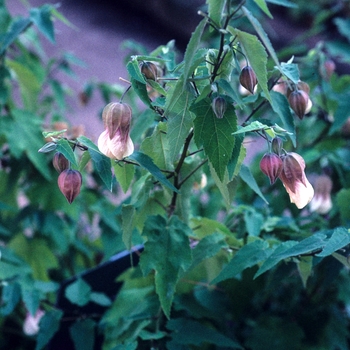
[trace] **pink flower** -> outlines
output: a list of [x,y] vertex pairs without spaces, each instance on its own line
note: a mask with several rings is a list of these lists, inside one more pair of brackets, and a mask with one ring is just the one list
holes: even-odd
[[40,320],[44,315],[44,311],[43,311],[39,309],[35,314],[36,315],[31,315],[28,311],[23,325],[23,332],[27,335],[31,336],[37,334],[39,330],[39,324]]
[[102,116],[104,123],[106,129],[101,134],[98,139],[98,147],[101,152],[111,159],[116,159],[120,160],[132,154],[134,150],[134,145],[129,135],[131,118],[132,112],[130,106],[124,103],[110,103],[104,108]]
[[304,208],[312,199],[314,195],[314,190],[312,186],[306,177],[304,170],[305,170],[305,161],[298,153],[290,152],[283,156],[283,167],[279,177],[281,180],[286,190],[289,195],[291,203],[293,203],[300,209]]
[[322,175],[317,177],[314,184],[315,188],[315,195],[310,204],[310,211],[319,213],[320,214],[326,214],[330,211],[332,207],[331,192],[333,184],[331,178],[327,175]]
[[260,162],[260,168],[263,173],[268,176],[270,180],[270,184],[273,184],[276,180],[280,174],[282,170],[283,164],[282,160],[277,154],[273,153],[266,153],[262,158]]

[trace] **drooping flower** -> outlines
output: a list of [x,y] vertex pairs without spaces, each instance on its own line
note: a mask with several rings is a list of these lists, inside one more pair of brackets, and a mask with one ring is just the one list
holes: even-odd
[[120,160],[132,154],[134,150],[134,145],[129,135],[130,129],[131,116],[132,112],[130,106],[124,103],[110,103],[104,108],[102,116],[104,123],[106,129],[100,135],[97,142],[99,150],[109,158]]
[[266,153],[262,158],[260,162],[260,168],[263,173],[268,176],[270,180],[270,184],[273,184],[279,176],[282,170],[283,164],[281,157],[274,153]]
[[319,213],[320,214],[327,214],[331,210],[332,206],[331,192],[333,184],[331,178],[327,175],[321,175],[316,178],[314,185],[315,187],[315,195],[310,204],[310,211]]
[[23,332],[27,335],[32,336],[38,333],[39,329],[39,324],[40,320],[44,315],[44,310],[43,312],[40,308],[35,314],[36,315],[32,315],[28,312],[27,311],[26,317],[24,321],[23,328]]
[[78,195],[80,193],[80,189],[82,184],[82,177],[81,173],[77,170],[74,170],[69,168],[62,171],[58,177],[58,185],[60,190],[70,204],[71,204]]
[[300,209],[304,208],[312,199],[314,195],[314,190],[312,186],[306,177],[304,170],[305,170],[305,161],[298,153],[290,152],[283,156],[283,165],[282,170],[279,176],[286,190],[289,195],[291,203],[293,203]]

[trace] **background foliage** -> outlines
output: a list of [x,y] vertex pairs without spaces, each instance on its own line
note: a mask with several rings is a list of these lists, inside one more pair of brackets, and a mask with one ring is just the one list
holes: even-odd
[[[123,98],[133,109],[131,136],[137,150],[123,161],[114,161],[103,155],[92,140],[83,135],[80,127],[66,121],[65,86],[56,78],[58,70],[72,76],[79,59],[70,55],[46,57],[40,42],[40,34],[55,43],[53,19],[67,22],[52,4],[30,9],[26,17],[11,18],[4,1],[0,1],[0,105],[0,149],[1,325],[0,348],[43,349],[67,320],[55,303],[60,284],[73,276],[79,277],[65,289],[65,297],[74,305],[80,307],[92,304],[104,307],[105,312],[76,314],[68,329],[76,349],[92,349],[102,336],[103,349],[331,349],[349,349],[349,205],[350,197],[349,158],[349,92],[350,34],[349,3],[345,1],[308,3],[288,0],[233,2],[208,0],[181,61],[173,41],[147,53],[138,51],[140,46],[136,45],[126,64],[131,88]],[[307,208],[299,210],[292,204],[280,180],[271,186],[259,167],[260,158],[268,151],[268,141],[277,135],[284,140],[284,149],[303,155],[310,182],[322,173],[330,177],[333,184],[330,212],[320,214]],[[122,287],[114,301],[103,291],[94,289],[83,277],[86,271],[108,260],[115,254],[141,243],[140,264],[129,269],[119,277]],[[275,51],[267,29],[275,11],[282,9],[296,22],[313,12],[312,25],[290,44]],[[69,160],[72,168],[83,173],[83,184],[80,193],[70,205],[56,184],[58,175],[52,164],[52,156],[59,151]],[[292,86],[302,80],[309,84],[313,109],[301,120],[296,117],[284,95],[272,89],[281,76]],[[85,103],[98,89],[107,103],[121,100],[125,88],[90,82],[80,96]],[[256,73],[258,84],[255,94],[242,94],[238,83],[242,64],[249,63]],[[140,63],[151,60],[162,70],[159,80],[148,80],[140,71]],[[31,315],[43,315],[37,328],[30,334],[23,326]],[[219,96],[224,99],[225,110],[223,118],[217,118],[212,101]],[[313,36],[322,38],[314,47],[306,47],[302,42]],[[327,72],[328,62],[335,62],[335,70]]]

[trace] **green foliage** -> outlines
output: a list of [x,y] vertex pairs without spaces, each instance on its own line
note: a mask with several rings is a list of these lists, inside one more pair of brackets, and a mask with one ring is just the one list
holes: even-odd
[[[106,103],[121,101],[130,107],[133,116],[108,113],[103,116],[104,127],[108,132],[107,151],[66,120],[67,107],[66,90],[57,73],[74,76],[73,66],[82,62],[68,54],[46,60],[38,33],[54,44],[54,18],[71,25],[52,5],[29,9],[28,16],[11,18],[4,3],[0,1],[0,204],[0,348],[44,348],[67,320],[66,312],[55,305],[59,286],[69,280],[63,295],[75,308],[68,331],[75,349],[91,349],[102,338],[101,348],[106,349],[348,349],[350,340],[349,313],[350,177],[349,124],[349,75],[332,70],[329,61],[349,62],[349,18],[319,3],[301,3],[278,0],[253,0],[237,4],[220,0],[207,0],[200,13],[201,18],[187,45],[182,62],[178,61],[174,40],[149,52],[135,43],[127,43],[133,54],[126,61],[128,88],[99,82],[87,82],[80,97],[85,104],[98,89]],[[265,19],[272,20],[277,4],[296,16],[312,6],[315,17],[314,30],[303,35],[318,33],[330,17],[342,40],[331,38],[303,51],[295,45],[275,51]],[[117,280],[120,291],[112,296],[86,279],[84,273],[107,268],[102,262],[112,261],[117,253],[133,249],[136,244],[142,245],[138,266],[130,259],[130,267]],[[296,117],[288,98],[291,90],[303,90],[313,103],[302,119]],[[54,152],[60,152],[67,161],[66,166],[82,174],[71,183],[65,183],[52,166]],[[240,85],[240,71],[249,63],[257,79],[257,89],[249,95]],[[286,183],[270,184],[265,172],[284,179],[275,163],[259,166],[262,155],[271,153],[281,161]],[[303,197],[309,194],[308,179],[316,192],[311,204],[299,209],[293,204],[301,198],[289,197],[286,189]],[[153,69],[153,76],[140,71],[144,61]],[[110,151],[114,146],[125,155],[115,160]],[[61,191],[76,194],[70,205]],[[296,158],[287,156],[291,151],[300,154],[306,163]],[[28,320],[36,327],[28,331]],[[89,313],[90,307],[103,311]]]

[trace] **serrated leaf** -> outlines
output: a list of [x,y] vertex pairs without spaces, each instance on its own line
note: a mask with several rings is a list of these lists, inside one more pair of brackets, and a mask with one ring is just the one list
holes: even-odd
[[105,155],[101,154],[97,147],[91,140],[84,136],[77,137],[78,142],[87,147],[88,147],[88,151],[93,162],[94,167],[101,179],[107,187],[109,191],[112,191],[112,186],[113,182],[112,181],[111,160],[107,157]]
[[74,152],[73,152],[71,144],[65,139],[59,139],[56,143],[57,145],[56,152],[58,152],[62,153],[67,160],[72,164],[77,167],[78,166]]
[[256,181],[251,173],[249,168],[246,165],[242,164],[241,167],[240,172],[239,174],[241,178],[257,195],[267,204],[268,204],[268,202],[262,193]]
[[131,184],[134,177],[135,171],[135,167],[134,165],[121,162],[116,162],[118,163],[113,163],[113,167],[115,176],[123,191],[125,193],[127,192]]
[[244,138],[244,134],[240,133],[242,134],[238,134],[235,138],[235,143],[231,158],[228,165],[228,175],[230,182],[233,178],[233,177],[238,175],[246,155],[246,149],[243,144]]
[[146,85],[146,81],[143,75],[140,70],[139,65],[139,63],[137,59],[137,56],[133,56],[131,61],[128,62],[126,67],[128,72],[132,79],[133,79],[145,85]]
[[188,77],[192,74],[191,68],[193,59],[195,56],[199,47],[204,29],[207,22],[207,18],[205,18],[201,20],[201,21],[197,26],[195,30],[192,34],[185,51],[184,60],[183,79],[182,88],[184,89],[187,82]]
[[293,63],[286,63],[282,62],[280,68],[281,73],[283,74],[288,78],[295,84],[299,84],[298,83],[300,80],[300,75],[298,67],[298,65]]
[[243,12],[251,23],[265,46],[271,57],[279,69],[280,65],[278,58],[272,45],[266,33],[260,23],[244,5],[242,8]]
[[311,236],[306,238],[290,248],[278,254],[273,253],[273,256],[280,259],[280,260],[296,256],[313,252],[316,250],[321,249],[325,246],[326,242],[326,235],[325,235],[321,233],[316,233]]
[[88,283],[85,282],[82,278],[78,278],[77,280],[72,283],[66,288],[65,293],[66,298],[72,303],[78,305],[78,306],[82,306],[86,304],[90,301],[91,289],[91,288]]
[[268,8],[266,4],[265,0],[254,0],[254,1],[260,8],[264,13],[272,19],[273,17]]
[[30,11],[30,17],[32,20],[36,25],[41,32],[53,43],[55,43],[55,39],[53,21],[52,23],[51,14],[52,6],[51,6],[47,4],[39,8],[32,8]]
[[266,69],[267,61],[267,55],[266,51],[264,47],[260,41],[257,36],[235,29],[231,27],[227,27],[231,34],[237,36],[237,39],[240,43],[248,60],[250,65],[253,69],[256,75],[258,83],[264,93],[266,97],[269,101],[271,100],[269,91],[267,83],[267,67]]
[[18,18],[12,23],[10,28],[6,34],[1,38],[1,41],[0,56],[2,56],[8,47],[17,39],[19,35],[23,32],[32,24],[32,20],[29,18]]
[[216,117],[211,104],[211,100],[208,98],[192,105],[191,110],[196,116],[194,123],[194,133],[195,141],[198,147],[203,146],[204,150],[217,174],[220,181],[223,181],[224,177],[227,172],[227,166],[231,158],[235,142],[235,138],[231,135],[237,130],[237,118],[235,114],[234,108],[227,100],[227,108],[224,117],[220,119]]
[[240,134],[242,133],[258,131],[270,129],[271,127],[258,121],[254,121],[249,124],[243,127],[241,127],[236,131],[232,134],[235,135]]
[[180,77],[176,84],[171,86],[168,92],[166,101],[164,114],[168,119],[168,126],[167,130],[168,144],[171,145],[169,156],[169,161],[174,162],[184,144],[185,140],[189,133],[189,132],[193,125],[194,114],[188,109],[195,97],[195,94],[190,84],[183,87],[183,78]]
[[227,209],[230,207],[233,197],[230,192],[229,189],[228,185],[229,181],[228,172],[226,168],[222,181],[221,179],[220,179],[211,162],[209,162],[209,166],[211,177],[212,177],[222,196],[226,205]]
[[180,273],[187,270],[190,265],[192,260],[191,251],[189,244],[189,236],[192,232],[190,228],[182,222],[174,215],[168,220],[163,217],[159,216],[150,216],[145,223],[143,233],[147,238],[144,250],[141,256],[140,265],[144,275],[147,275],[150,271],[155,270],[155,279],[156,291],[159,297],[165,315],[169,318],[171,306],[176,286]]
[[294,246],[298,244],[298,242],[296,241],[286,241],[277,246],[273,252],[264,262],[254,276],[254,278],[256,278],[265,272],[269,270],[279,263],[279,262],[284,259],[280,257],[283,256],[284,252],[288,250]]
[[329,240],[326,243],[321,253],[316,254],[316,256],[321,257],[325,257],[342,248],[349,244],[350,244],[350,234],[348,229],[341,227],[337,227],[339,228],[334,229],[333,233]]
[[225,1],[219,0],[206,0],[206,4],[208,5],[208,15],[211,20],[220,27],[221,27],[221,21],[223,16],[223,12],[225,7]]
[[225,266],[221,272],[210,284],[216,284],[224,280],[235,277],[245,269],[251,267],[264,260],[269,256],[271,252],[271,248],[269,248],[269,244],[265,241],[258,239],[242,247],[234,256],[229,263]]
[[156,165],[160,168],[165,169],[169,169],[170,165],[169,156],[170,147],[169,146],[167,134],[167,123],[159,122],[154,130],[152,135],[144,139],[141,145],[141,151],[145,153],[151,157]]
[[71,325],[69,329],[69,332],[74,343],[74,350],[93,350],[94,348],[95,338],[96,322],[90,318],[86,319],[79,320]]
[[271,105],[273,109],[279,116],[282,122],[284,128],[289,132],[289,136],[292,142],[294,147],[296,147],[296,134],[295,127],[294,118],[290,110],[290,107],[287,98],[283,95],[277,92],[273,91],[270,92],[271,100]]
[[135,207],[132,205],[123,205],[122,208],[122,239],[125,245],[127,250],[130,250],[132,246],[132,233],[135,226],[134,218],[135,212]]
[[39,325],[39,332],[37,337],[37,341],[35,350],[39,350],[43,349],[58,330],[60,326],[60,321],[63,315],[63,311],[56,309],[52,309],[54,310],[47,311],[41,319]]
[[147,155],[141,152],[135,151],[133,154],[128,157],[128,159],[132,160],[139,164],[142,167],[147,170],[162,184],[170,189],[175,192],[179,192],[177,188],[174,187],[174,186],[154,163],[152,159]]

